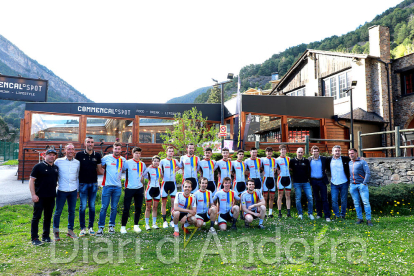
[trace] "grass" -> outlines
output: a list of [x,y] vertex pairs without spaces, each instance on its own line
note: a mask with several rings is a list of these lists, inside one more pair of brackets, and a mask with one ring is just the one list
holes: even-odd
[[5,162],[1,164],[0,165],[0,166],[9,165],[18,165],[18,160],[9,160]]
[[[192,274],[196,271],[201,275],[255,275],[259,274],[268,275],[282,274],[297,275],[414,275],[414,216],[399,216],[394,212],[388,215],[374,214],[373,219],[374,226],[355,225],[355,211],[350,210],[347,218],[328,223],[321,219],[311,221],[306,217],[300,221],[294,213],[293,218],[269,219],[265,221],[266,230],[254,228],[245,229],[243,221],[237,221],[238,231],[217,232],[217,236],[207,235],[207,227],[196,233],[184,250],[182,234],[176,243],[168,242],[164,244],[158,244],[163,241],[174,241],[171,228],[158,230],[144,231],[137,235],[132,231],[133,225],[131,217],[127,225],[128,233],[122,236],[119,232],[122,206],[118,211],[116,233],[111,235],[106,232],[103,238],[87,236],[74,241],[62,235],[62,241],[33,248],[30,242],[30,221],[32,213],[32,205],[16,205],[0,207],[0,274],[39,275],[81,275],[85,274],[100,275],[134,275],[139,273],[150,275]],[[67,223],[67,213],[65,209],[61,218],[61,232],[65,231]],[[158,225],[161,226],[162,216],[158,215]],[[99,199],[96,209],[99,215],[100,205]],[[77,228],[79,223],[77,214],[75,221]],[[275,259],[278,250],[281,257]],[[160,253],[164,258],[156,258]],[[143,230],[143,218],[140,223]],[[177,259],[179,263],[170,263]],[[249,250],[249,242],[253,246]],[[252,226],[258,226],[256,221]],[[109,212],[106,223],[109,219]]]

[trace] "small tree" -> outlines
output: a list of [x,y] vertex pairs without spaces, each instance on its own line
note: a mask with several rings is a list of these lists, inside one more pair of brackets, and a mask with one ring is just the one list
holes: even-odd
[[[215,125],[211,125],[211,127],[207,127],[207,120],[202,115],[202,111],[198,112],[194,106],[191,110],[186,110],[183,114],[175,115],[175,121],[173,125],[173,129],[167,129],[165,134],[160,135],[163,142],[163,148],[165,152],[167,146],[172,145],[178,150],[181,155],[185,154],[188,143],[193,143],[195,146],[195,155],[199,156],[203,156],[203,147],[212,146],[214,143],[219,141],[218,134],[218,129]],[[162,155],[166,154],[160,153]]]
[[221,90],[219,86],[214,86],[211,91],[211,92],[207,101],[207,103],[221,103]]

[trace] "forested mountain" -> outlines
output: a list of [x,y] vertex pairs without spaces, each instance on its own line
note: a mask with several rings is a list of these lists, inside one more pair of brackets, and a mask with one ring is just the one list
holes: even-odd
[[[414,0],[405,0],[395,7],[390,8],[381,14],[376,16],[372,21],[359,26],[357,29],[341,36],[334,36],[306,44],[302,44],[291,47],[279,53],[275,54],[267,60],[260,64],[251,64],[244,67],[240,70],[241,84],[241,90],[242,92],[250,88],[258,88],[265,89],[270,88],[270,84],[263,84],[255,82],[251,82],[251,78],[258,78],[261,76],[271,76],[271,72],[278,72],[280,77],[282,77],[306,49],[312,49],[330,51],[356,53],[369,53],[369,36],[368,31],[369,27],[376,25],[389,26],[391,38],[391,54],[392,58],[397,58],[410,53],[414,52],[413,40],[414,38]],[[225,94],[227,98],[236,92],[237,82],[237,77],[234,82],[225,86]],[[196,101],[200,103],[207,102],[210,91],[199,96]]]
[[[92,102],[87,97],[78,91],[66,82],[57,76],[50,70],[29,57],[22,51],[5,38],[0,35],[0,74],[14,76],[19,76],[37,79],[38,78],[49,80],[48,91],[48,102]],[[10,128],[10,132],[18,133],[20,125],[20,118],[23,118],[24,106],[24,102],[18,101],[0,100],[0,123],[4,120]]]
[[211,86],[207,87],[200,88],[183,96],[173,98],[167,101],[166,103],[194,103],[194,101],[200,94],[205,93],[209,88],[210,90]]

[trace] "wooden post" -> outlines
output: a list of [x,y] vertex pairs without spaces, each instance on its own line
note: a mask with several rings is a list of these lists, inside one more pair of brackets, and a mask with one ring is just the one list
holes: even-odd
[[133,138],[133,143],[134,145],[138,145],[139,143],[139,132],[140,124],[139,126],[140,117],[137,115],[135,115],[135,118],[133,124],[133,134],[132,132]]
[[32,112],[30,111],[25,111],[24,118],[24,124],[25,122],[24,129],[24,134],[23,139],[24,143],[25,143],[30,141],[31,127],[31,118]]
[[20,129],[19,146],[19,152],[18,159],[21,160],[22,160],[23,156],[23,146],[24,142],[23,138],[25,129],[24,126],[25,122],[24,119],[21,119],[20,124]]
[[230,120],[230,139],[233,140],[234,136],[234,117],[231,117]]
[[282,142],[288,142],[288,129],[287,116],[281,116],[281,122],[282,138]]
[[399,133],[400,128],[399,126],[395,126],[395,134],[394,132],[395,136],[395,157],[399,157],[401,156],[400,151],[400,131]]
[[305,138],[305,154],[308,155],[309,153],[309,135],[306,135]]
[[78,135],[79,139],[79,143],[80,143],[82,148],[82,144],[83,145],[86,138],[87,119],[86,115],[82,115],[80,116],[79,125],[79,131]]
[[363,152],[362,151],[362,142],[361,131],[359,131],[357,132],[358,138],[358,156],[362,157]]

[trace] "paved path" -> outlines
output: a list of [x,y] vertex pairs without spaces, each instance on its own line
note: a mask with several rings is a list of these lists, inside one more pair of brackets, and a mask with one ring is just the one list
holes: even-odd
[[29,181],[25,180],[23,185],[21,181],[17,180],[17,172],[18,166],[0,166],[0,207],[5,205],[26,204],[31,203],[31,196],[28,185]]

